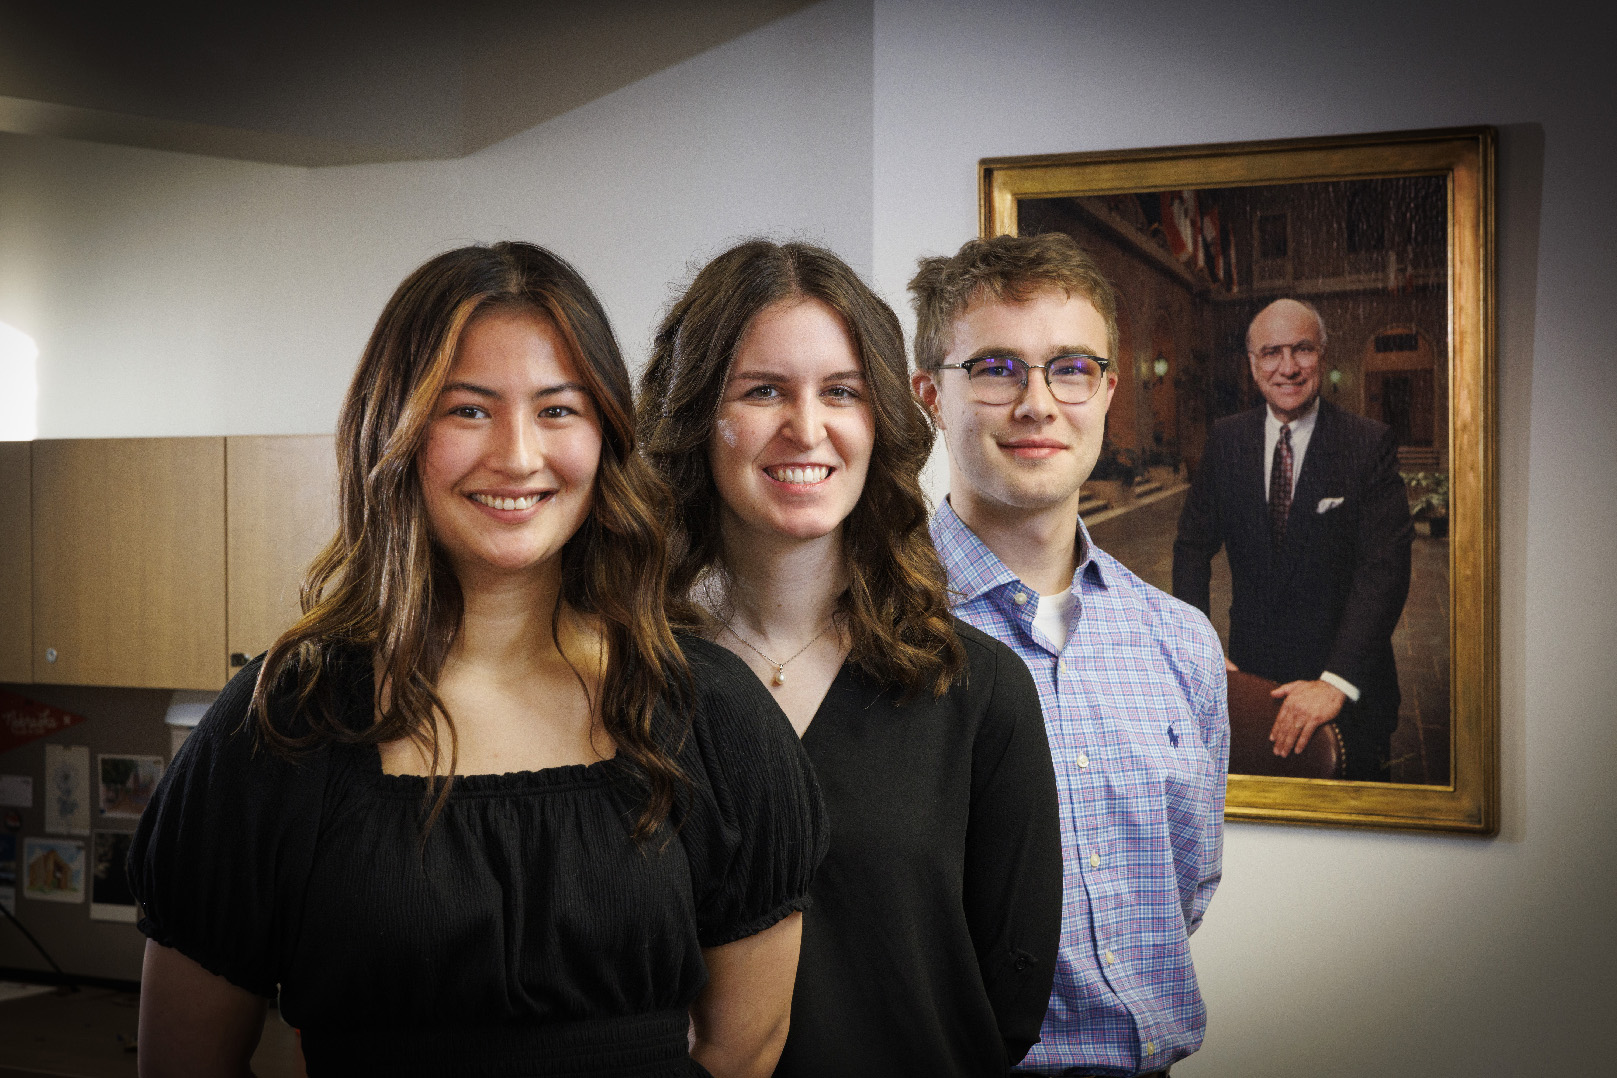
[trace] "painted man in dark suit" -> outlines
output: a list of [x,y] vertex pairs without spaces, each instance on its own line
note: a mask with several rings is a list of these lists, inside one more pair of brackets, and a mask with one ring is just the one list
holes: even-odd
[[1280,299],[1259,312],[1247,331],[1250,370],[1267,404],[1216,422],[1180,519],[1174,549],[1173,594],[1208,612],[1211,559],[1222,546],[1227,550],[1233,585],[1227,664],[1282,683],[1273,693],[1283,701],[1270,735],[1277,756],[1300,752],[1320,725],[1334,720],[1343,739],[1346,779],[1384,780],[1400,697],[1391,639],[1408,593],[1413,530],[1397,461],[1395,435],[1381,423],[1343,411],[1318,396],[1327,332],[1316,309],[1294,299]]

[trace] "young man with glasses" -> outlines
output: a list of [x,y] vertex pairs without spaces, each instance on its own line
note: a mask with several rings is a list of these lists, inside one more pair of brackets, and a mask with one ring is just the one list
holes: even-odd
[[1039,1039],[1017,1073],[1155,1075],[1200,1047],[1206,1019],[1187,945],[1219,881],[1228,732],[1225,668],[1217,636],[1202,613],[1146,584],[1092,543],[1079,514],[1080,488],[1097,461],[1117,376],[1118,335],[1114,292],[1089,256],[1064,234],[968,241],[954,257],[923,259],[909,286],[917,313],[915,391],[943,434],[949,455],[950,493],[933,522],[933,537],[958,597],[957,616],[1009,644],[1026,661],[1039,687],[1061,801],[1065,872],[1062,934],[1053,993]]
[[1281,684],[1272,693],[1283,700],[1269,736],[1277,756],[1302,751],[1320,725],[1334,721],[1342,741],[1346,780],[1385,781],[1401,700],[1391,639],[1409,590],[1413,529],[1397,460],[1397,437],[1385,424],[1341,410],[1319,397],[1327,339],[1324,322],[1313,306],[1287,297],[1265,306],[1251,322],[1246,337],[1250,369],[1265,405],[1215,421],[1178,525],[1173,564],[1173,593],[1205,612],[1210,606],[1211,560],[1221,547],[1226,550],[1232,581],[1229,665]]

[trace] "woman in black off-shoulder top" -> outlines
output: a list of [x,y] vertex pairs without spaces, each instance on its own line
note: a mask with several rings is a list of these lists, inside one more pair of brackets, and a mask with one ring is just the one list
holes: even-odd
[[816,785],[794,733],[750,671],[720,646],[672,633],[662,615],[664,489],[635,454],[628,376],[598,301],[569,265],[536,246],[508,243],[453,251],[428,262],[403,283],[381,316],[344,403],[339,432],[341,530],[310,570],[303,620],[233,680],[177,756],[139,826],[129,862],[147,942],[139,1036],[142,1075],[244,1075],[270,997],[301,1032],[310,1075],[766,1075],[783,1042],[809,880],[824,851],[826,827]]

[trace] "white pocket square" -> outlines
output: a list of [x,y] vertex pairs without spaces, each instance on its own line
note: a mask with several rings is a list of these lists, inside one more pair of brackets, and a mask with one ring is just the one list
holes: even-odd
[[1320,500],[1317,506],[1316,513],[1323,514],[1341,505],[1345,501],[1344,497],[1328,497]]

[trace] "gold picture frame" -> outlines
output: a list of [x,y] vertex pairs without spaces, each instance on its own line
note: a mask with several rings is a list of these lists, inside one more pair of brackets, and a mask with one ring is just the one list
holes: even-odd
[[[980,226],[983,237],[1060,228],[1114,250],[1111,262],[1140,287],[1160,290],[1156,312],[1134,313],[1117,360],[1131,400],[1121,413],[1115,396],[1109,420],[1135,447],[1113,448],[1119,505],[1095,514],[1096,545],[1112,550],[1098,532],[1135,512],[1133,530],[1159,554],[1172,491],[1188,485],[1197,439],[1244,398],[1250,408],[1255,386],[1236,386],[1247,357],[1234,329],[1260,304],[1285,294],[1351,311],[1362,346],[1321,382],[1348,409],[1398,423],[1400,468],[1420,523],[1414,542],[1431,569],[1422,601],[1432,610],[1442,607],[1442,572],[1446,564],[1446,678],[1442,677],[1443,624],[1431,617],[1403,638],[1421,658],[1421,683],[1404,690],[1424,709],[1409,736],[1422,761],[1397,754],[1406,718],[1402,707],[1392,756],[1387,782],[1232,773],[1225,812],[1229,819],[1493,834],[1499,824],[1495,265],[1495,132],[1489,127],[985,159],[979,163]],[[1171,494],[1138,495],[1156,472]],[[1131,286],[1108,271],[1126,308]],[[1398,624],[1402,633],[1416,612],[1406,604]],[[1443,509],[1448,538],[1439,546],[1438,522]],[[1386,311],[1412,310],[1406,325]],[[1157,504],[1155,525],[1141,510]],[[1440,706],[1446,688],[1446,733]]]

